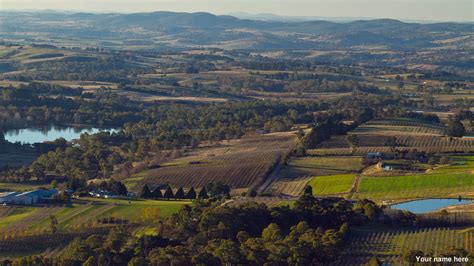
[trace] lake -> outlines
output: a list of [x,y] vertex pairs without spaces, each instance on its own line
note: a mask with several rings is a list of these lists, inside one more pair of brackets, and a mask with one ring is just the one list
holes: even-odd
[[443,208],[451,206],[469,204],[474,203],[474,201],[470,200],[458,199],[425,199],[419,200],[412,201],[391,205],[392,209],[402,210],[406,210],[416,214],[420,214],[432,212],[437,210]]
[[6,141],[13,143],[19,142],[23,144],[28,144],[41,143],[47,141],[53,141],[61,137],[68,141],[76,139],[79,139],[80,135],[87,132],[87,133],[92,134],[97,133],[101,131],[117,132],[119,130],[113,129],[85,128],[62,127],[54,127],[39,128],[30,128],[9,130],[4,133]]

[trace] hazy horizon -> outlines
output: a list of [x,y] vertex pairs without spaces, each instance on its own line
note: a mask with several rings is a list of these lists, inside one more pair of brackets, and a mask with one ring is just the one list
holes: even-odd
[[118,0],[84,0],[79,2],[52,0],[0,0],[0,9],[12,11],[34,11],[52,10],[78,12],[87,12],[102,13],[106,12],[127,13],[163,11],[186,12],[207,12],[219,15],[241,13],[246,13],[254,15],[263,14],[270,14],[280,16],[303,17],[365,18],[370,19],[385,18],[401,20],[436,21],[450,21],[473,22],[474,4],[469,0],[419,0],[415,2],[407,0],[359,0],[355,1],[337,0],[261,0],[257,3],[250,0],[222,0],[218,3],[214,0],[138,0],[133,2]]

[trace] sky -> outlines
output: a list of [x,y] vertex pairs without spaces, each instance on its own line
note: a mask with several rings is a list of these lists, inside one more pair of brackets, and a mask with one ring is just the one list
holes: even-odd
[[390,18],[404,20],[449,21],[474,21],[474,0],[62,0],[0,0],[0,10],[26,10],[37,9],[42,10],[46,9],[97,12],[116,12],[123,13],[165,11],[193,12],[202,11],[218,14],[226,14],[240,12],[256,14],[262,13],[289,16],[343,17],[366,18]]

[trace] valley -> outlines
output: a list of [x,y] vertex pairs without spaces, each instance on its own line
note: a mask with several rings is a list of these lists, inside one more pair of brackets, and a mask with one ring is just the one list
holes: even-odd
[[[419,255],[474,257],[474,110],[473,31],[471,23],[410,23],[390,19],[356,20],[347,22],[250,20],[201,12],[193,13],[162,12],[127,14],[65,13],[0,11],[0,261],[0,265],[389,265],[414,265],[413,258]],[[407,202],[420,206],[425,201],[443,200],[442,206],[419,212],[407,208]],[[34,259],[44,264],[27,264]]]

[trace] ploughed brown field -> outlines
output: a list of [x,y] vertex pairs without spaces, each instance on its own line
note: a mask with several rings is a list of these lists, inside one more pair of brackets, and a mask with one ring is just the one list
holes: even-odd
[[152,188],[162,185],[169,185],[174,188],[179,187],[188,188],[192,187],[199,188],[211,183],[220,183],[228,185],[233,189],[246,188],[260,185],[265,179],[276,165],[292,151],[296,142],[296,137],[294,133],[280,133],[265,135],[243,139],[215,148],[199,151],[192,154],[161,165],[161,167],[156,169],[146,170],[124,181],[132,190],[139,191],[146,183]]

